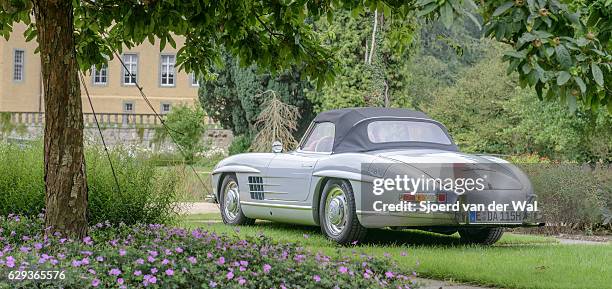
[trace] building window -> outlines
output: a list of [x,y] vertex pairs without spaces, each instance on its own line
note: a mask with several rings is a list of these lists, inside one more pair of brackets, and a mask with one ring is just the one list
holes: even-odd
[[106,64],[102,64],[99,69],[94,65],[92,66],[91,71],[92,76],[94,85],[105,85],[107,84],[108,74],[108,67]]
[[171,104],[169,103],[162,103],[161,106],[161,112],[162,114],[166,114],[170,112],[171,110]]
[[173,55],[162,55],[161,58],[161,70],[160,72],[161,82],[160,82],[162,86],[174,86],[175,84],[175,56]]
[[126,113],[133,113],[134,111],[134,104],[131,102],[125,102],[123,105],[123,112]]
[[14,71],[13,80],[16,81],[23,81],[24,75],[24,61],[25,55],[24,50],[15,50],[14,53]]
[[136,54],[124,54],[123,57],[123,61],[125,65],[125,67],[123,67],[123,84],[126,85],[135,85],[137,80],[138,70],[138,55]]
[[199,85],[199,78],[193,73],[190,74],[191,82],[191,86],[195,87],[199,87],[200,83]]

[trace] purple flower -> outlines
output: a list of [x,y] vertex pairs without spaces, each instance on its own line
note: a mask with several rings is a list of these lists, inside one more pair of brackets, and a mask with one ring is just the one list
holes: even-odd
[[78,260],[73,260],[72,263],[72,267],[78,267],[82,265],[82,262]]
[[167,269],[166,271],[165,269],[165,274],[169,276],[173,276],[174,275],[174,271],[171,269]]
[[83,238],[83,242],[87,245],[93,245],[93,241],[92,241],[91,237],[87,236],[88,237]]
[[319,275],[315,275],[314,274],[313,279],[315,282],[320,282],[321,280],[320,276]]
[[121,274],[122,273],[119,269],[115,268],[114,268],[110,270],[108,274],[110,275],[117,276]]
[[225,263],[225,259],[223,256],[219,258],[217,262],[219,265],[223,265]]
[[94,287],[98,287],[100,283],[100,280],[96,278],[97,279],[93,279],[91,283],[92,286]]
[[92,269],[88,269],[88,272],[93,275],[96,275],[96,271]]
[[239,263],[241,266],[248,267],[249,262],[247,261],[240,261]]
[[226,278],[229,280],[230,280],[234,277],[234,273],[230,271],[226,274]]
[[152,274],[154,274],[158,272],[158,269],[156,268],[152,268],[151,271]]
[[244,277],[239,277],[238,280],[239,285],[244,285],[246,283],[246,279],[242,278]]
[[217,287],[218,284],[216,282],[212,281],[210,281],[209,284],[209,286],[213,288]]
[[393,272],[388,271],[388,272],[385,273],[385,276],[388,278],[393,278],[395,276]]
[[344,266],[340,266],[339,268],[339,272],[343,274],[346,274],[348,272],[348,268]]
[[126,254],[126,250],[122,249],[119,250],[119,255],[121,256],[125,256]]
[[264,264],[263,267],[263,272],[267,274],[268,273],[269,273],[271,269],[271,265],[267,264]]
[[184,252],[182,251],[184,250],[180,247],[176,247],[178,248],[175,248],[175,252],[180,253]]
[[142,275],[142,271],[138,270],[134,272],[135,277],[136,276],[138,276]]
[[188,260],[191,264],[195,264],[197,263],[197,259],[195,257],[191,256],[189,258],[188,256]]
[[164,259],[162,262],[163,265],[166,265],[170,263],[171,262],[167,259]]
[[7,257],[6,258],[6,266],[10,268],[13,268],[15,265],[15,261],[14,257],[10,256],[9,256]]
[[404,250],[403,253],[402,251],[400,255],[403,256],[407,256],[407,254]]
[[141,258],[140,258],[136,260],[136,263],[141,265],[144,264],[144,260]]
[[43,248],[43,245],[40,243],[35,243],[34,246],[35,249],[39,250]]
[[97,258],[96,256],[96,261],[101,262],[105,261],[104,260],[104,257],[100,256],[98,256]]
[[155,262],[155,258],[151,256],[148,256],[147,258],[148,262],[152,263]]
[[117,281],[118,284],[120,285],[124,284],[124,279],[122,278],[118,278]]

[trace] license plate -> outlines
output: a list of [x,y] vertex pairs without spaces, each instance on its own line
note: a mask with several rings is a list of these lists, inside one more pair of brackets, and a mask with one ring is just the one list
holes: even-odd
[[471,225],[472,224],[496,224],[500,223],[502,224],[515,223],[519,224],[523,222],[524,218],[523,212],[511,211],[491,211],[493,212],[485,211],[471,211],[469,215]]

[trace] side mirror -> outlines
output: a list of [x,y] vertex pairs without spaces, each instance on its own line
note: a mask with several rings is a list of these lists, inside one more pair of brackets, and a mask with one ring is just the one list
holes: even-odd
[[281,153],[283,150],[283,144],[279,141],[274,141],[272,145],[272,152],[277,153]]

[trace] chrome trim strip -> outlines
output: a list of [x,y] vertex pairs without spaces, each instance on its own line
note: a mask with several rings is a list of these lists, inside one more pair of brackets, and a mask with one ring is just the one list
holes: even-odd
[[266,203],[258,202],[240,201],[241,205],[247,205],[264,207],[277,208],[291,209],[302,210],[312,210],[312,207],[308,206],[293,205],[283,204],[278,204]]

